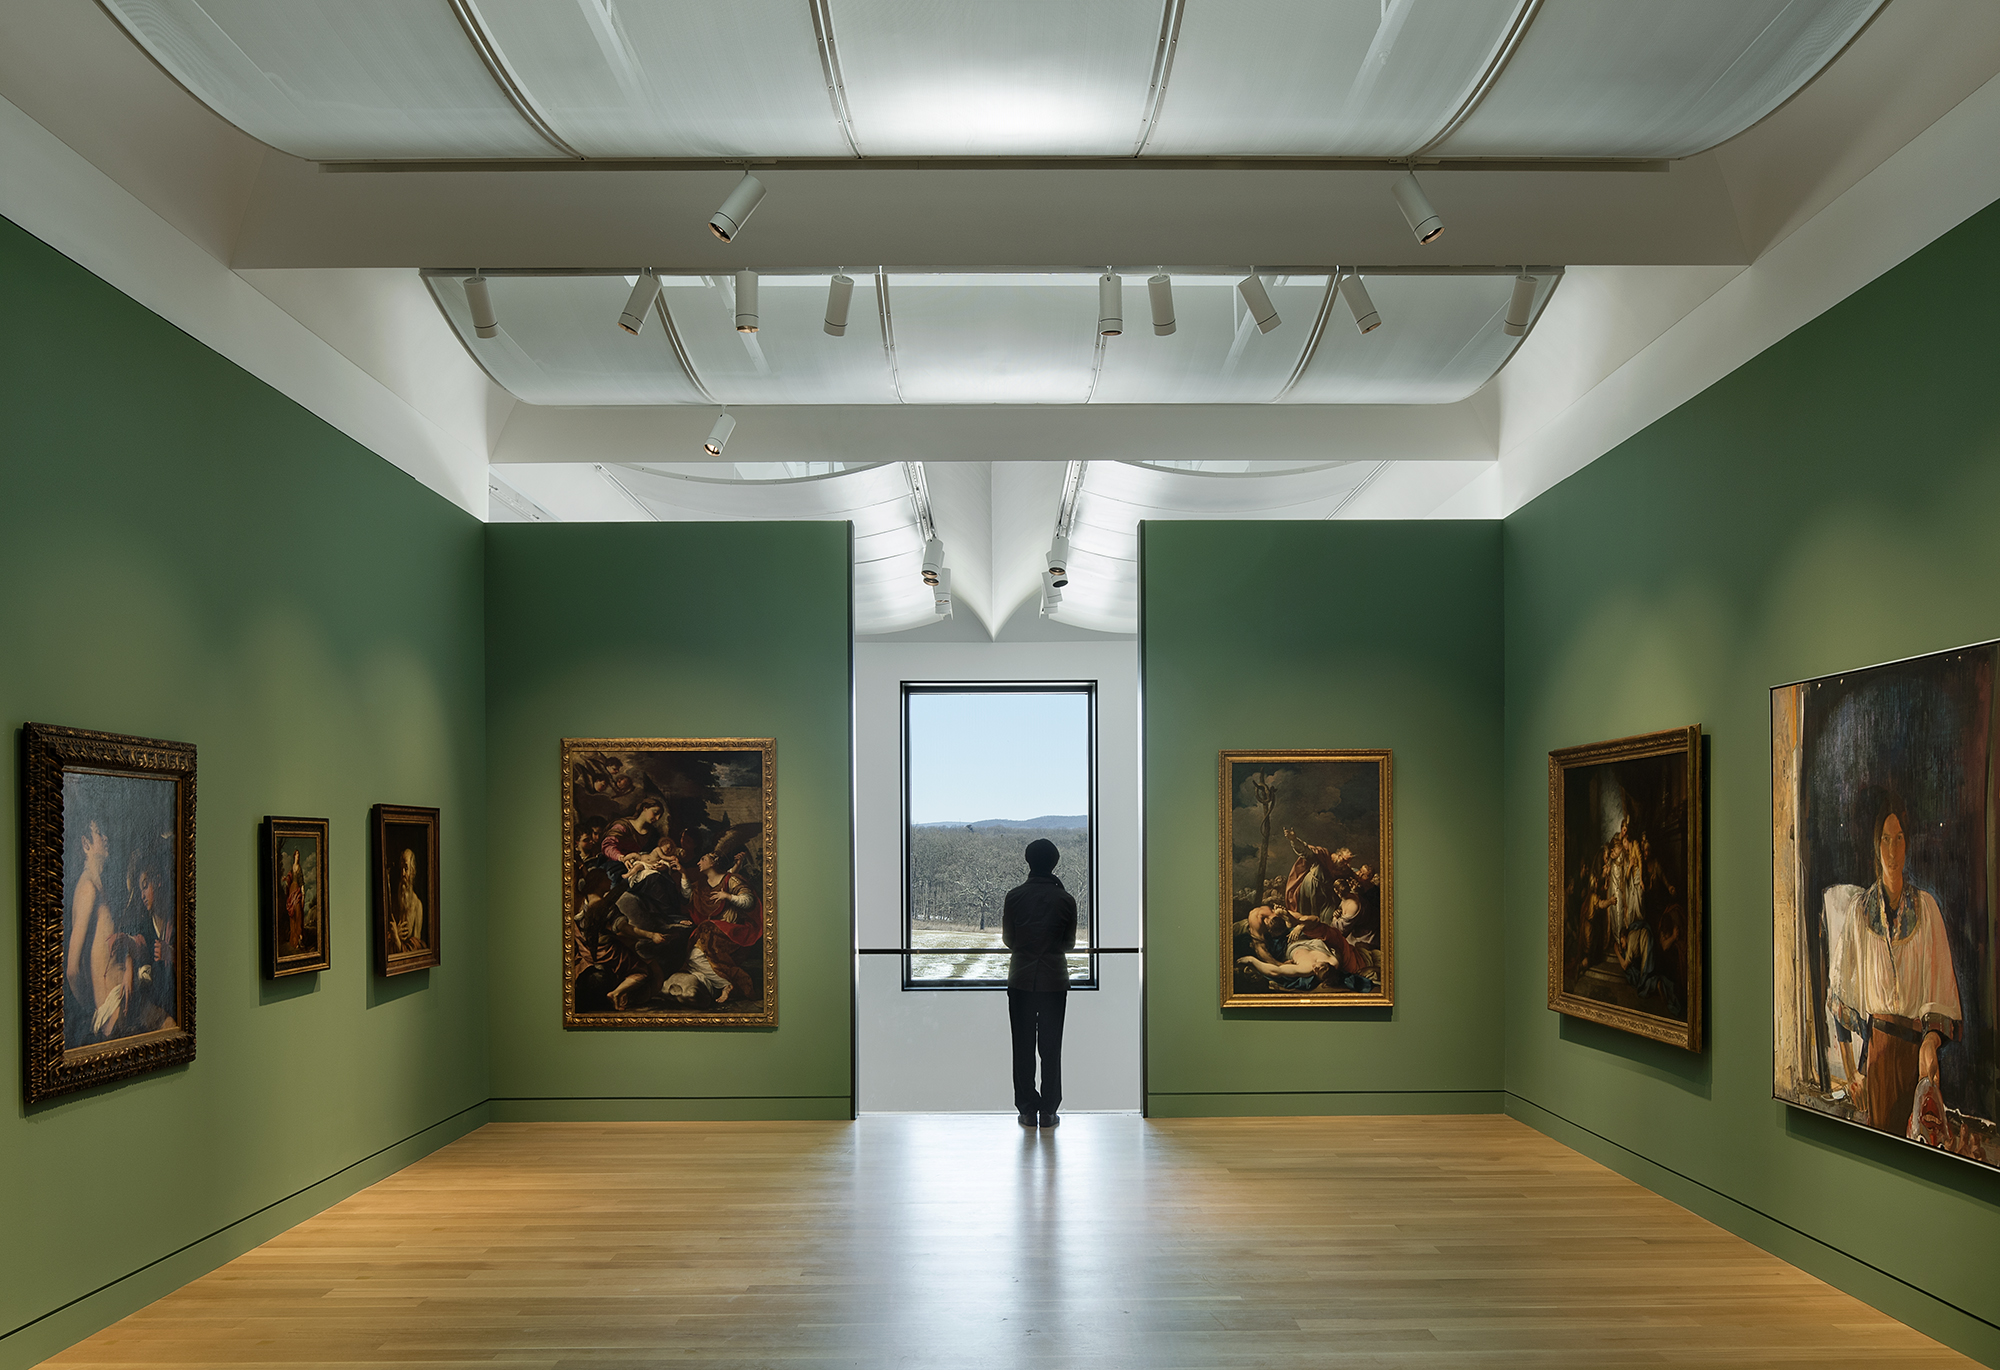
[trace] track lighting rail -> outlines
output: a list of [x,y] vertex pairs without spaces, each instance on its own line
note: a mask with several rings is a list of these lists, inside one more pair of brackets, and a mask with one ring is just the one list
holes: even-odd
[[1665,173],[1672,161],[1661,158],[1482,158],[1239,156],[1173,157],[1162,156],[904,157],[840,157],[600,159],[462,159],[390,161],[325,161],[312,164],[328,173],[422,172],[545,172],[578,171],[656,172],[833,171],[847,172],[892,171],[1251,171],[1513,172]]

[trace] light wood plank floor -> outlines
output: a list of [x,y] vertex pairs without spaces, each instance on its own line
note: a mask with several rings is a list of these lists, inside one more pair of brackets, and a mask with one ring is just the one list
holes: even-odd
[[1160,1121],[1078,1114],[1053,1133],[1023,1132],[1010,1117],[873,1117],[850,1123],[490,1125],[56,1357],[57,1366],[560,1367],[565,1370],[651,1366],[1255,1367],[1968,1366],[1973,1363],[1512,1120],[1494,1116]]

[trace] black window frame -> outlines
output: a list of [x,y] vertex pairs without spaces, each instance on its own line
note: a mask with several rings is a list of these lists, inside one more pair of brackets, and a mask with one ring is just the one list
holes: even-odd
[[1101,988],[1097,933],[1099,793],[1098,680],[901,681],[899,700],[899,769],[901,794],[899,947],[902,991],[985,992],[1006,990],[1005,979],[913,979],[913,956],[928,954],[912,946],[913,897],[912,891],[910,702],[913,696],[951,694],[1080,694],[1085,697],[1087,713],[1087,799],[1088,843],[1087,916],[1078,928],[1079,946],[1072,954],[1087,954],[1087,976],[1069,980],[1071,991],[1094,991]]

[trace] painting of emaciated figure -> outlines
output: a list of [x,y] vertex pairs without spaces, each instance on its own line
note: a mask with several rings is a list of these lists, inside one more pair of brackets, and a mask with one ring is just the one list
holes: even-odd
[[1221,819],[1221,991],[1223,1007],[1347,1007],[1393,1004],[1393,916],[1391,890],[1390,752],[1386,751],[1227,751],[1220,754],[1218,796]]
[[562,745],[564,940],[564,1022],[567,1027],[670,1026],[770,1026],[776,1023],[775,872],[775,743],[769,739],[566,739]]
[[1773,767],[1775,1096],[1791,1104],[1975,1162],[2000,1168],[2000,1025],[1996,1025],[1996,973],[1994,683],[2000,643],[1988,643],[1778,687],[1772,691]]

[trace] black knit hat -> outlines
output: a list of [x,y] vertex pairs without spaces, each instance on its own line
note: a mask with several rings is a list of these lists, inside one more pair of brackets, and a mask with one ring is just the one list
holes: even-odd
[[1035,874],[1045,875],[1051,873],[1059,862],[1060,854],[1058,848],[1047,839],[1038,839],[1029,844],[1025,851],[1026,862],[1031,872]]

